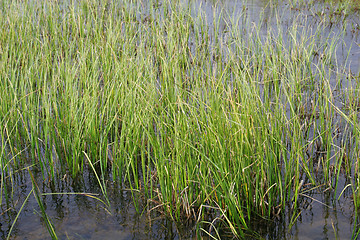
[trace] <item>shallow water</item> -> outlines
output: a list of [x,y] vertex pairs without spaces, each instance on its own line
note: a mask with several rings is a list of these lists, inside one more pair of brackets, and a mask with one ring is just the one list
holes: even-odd
[[[196,239],[196,231],[193,225],[183,226],[178,226],[158,212],[154,210],[149,213],[145,200],[137,199],[138,206],[143,212],[137,212],[133,203],[133,199],[130,191],[118,188],[110,182],[107,185],[108,193],[111,206],[107,206],[98,200],[82,194],[70,194],[74,193],[88,193],[99,194],[93,196],[103,200],[95,175],[84,172],[83,179],[75,183],[66,177],[51,186],[41,182],[41,175],[37,178],[41,192],[46,193],[55,192],[64,194],[42,196],[46,211],[53,224],[59,239]],[[340,200],[333,205],[330,200],[334,197],[330,194],[313,194],[303,201],[301,206],[302,212],[290,232],[288,228],[290,220],[288,216],[281,220],[274,222],[261,222],[255,223],[253,227],[266,239],[336,239],[351,239],[354,222],[353,206],[351,200],[352,193],[346,190]],[[40,213],[39,207],[34,196],[31,195],[13,229],[10,239],[49,239],[50,237]],[[13,201],[3,204],[0,217],[0,239],[6,239],[9,229],[26,197],[31,190],[32,186],[28,172],[24,171],[16,180]],[[201,239],[209,239],[205,234]],[[342,189],[343,185],[338,187]]]
[[[95,176],[85,172],[82,179],[75,183],[66,177],[51,186],[41,182],[41,176],[38,176],[38,184],[42,193],[46,193],[53,192],[65,194],[53,195],[47,195],[42,198],[48,215],[51,219],[59,239],[179,239],[179,235],[173,222],[163,216],[155,211],[152,211],[149,215],[145,208],[144,213],[138,213],[135,208],[132,196],[130,191],[118,189],[109,182],[107,188],[109,194],[111,206],[108,207],[98,199],[93,199],[90,195],[98,198],[104,200],[101,196],[101,192]],[[50,237],[40,213],[40,210],[34,196],[31,195],[20,215],[13,230],[10,239],[49,239]],[[15,187],[14,200],[2,206],[3,213],[0,217],[1,222],[0,227],[0,239],[5,239],[17,212],[32,188],[32,184],[28,172],[24,171],[15,183]],[[144,208],[144,204],[139,199],[138,203],[140,208]],[[89,193],[89,195],[80,194],[72,194],[75,193]],[[190,233],[189,238],[192,237]]]
[[[98,200],[82,194],[71,193],[94,193],[96,197],[104,200],[96,178],[88,172],[84,172],[83,176],[76,183],[65,175],[55,183],[43,182],[41,176],[36,177],[42,193],[58,192],[67,194],[43,196],[43,201],[46,207],[46,211],[53,223],[57,234],[60,239],[196,239],[196,231],[194,225],[184,226],[178,226],[160,212],[154,210],[149,213],[147,203],[141,198],[137,200],[140,213],[136,211],[131,192],[118,187],[110,182],[106,183],[110,200],[109,208]],[[354,73],[359,73],[360,55],[359,39],[360,25],[359,15],[357,10],[347,13],[343,11],[335,14],[329,4],[318,0],[315,4],[306,3],[293,5],[279,1],[275,4],[271,1],[260,0],[246,1],[188,1],[196,11],[202,10],[209,20],[215,15],[220,14],[220,8],[224,7],[230,15],[244,13],[248,14],[251,24],[260,25],[265,40],[268,27],[278,28],[276,17],[280,14],[282,19],[280,26],[284,32],[289,31],[294,21],[306,21],[305,29],[315,29],[318,24],[323,21],[328,21],[327,28],[323,37],[330,41],[337,36],[343,41],[336,48],[337,63],[342,65],[348,57],[348,64],[342,67]],[[301,203],[301,212],[290,231],[291,216],[285,215],[284,219],[276,220],[273,224],[260,222],[254,223],[254,227],[265,239],[350,239],[356,223],[351,188],[346,188],[349,182],[341,175],[337,192],[319,190],[303,193]],[[24,169],[10,185],[14,187],[13,199],[8,201],[4,199],[0,211],[0,238],[5,239],[26,197],[32,189],[32,185],[28,172]],[[44,223],[37,203],[34,197],[30,196],[29,200],[25,205],[12,231],[11,239],[49,239],[49,235]],[[348,24],[344,26],[341,21],[346,18]],[[217,6],[217,11],[213,12],[213,6]],[[346,26],[345,34],[340,34]],[[226,23],[225,19],[222,24]]]

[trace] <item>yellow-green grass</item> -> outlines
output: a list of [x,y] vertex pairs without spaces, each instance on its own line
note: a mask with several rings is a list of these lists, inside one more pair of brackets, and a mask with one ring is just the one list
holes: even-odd
[[[298,203],[308,189],[337,189],[337,182],[342,170],[350,177],[354,196],[354,205],[358,207],[358,144],[359,136],[357,110],[358,76],[344,70],[336,61],[336,47],[341,41],[341,33],[331,40],[325,30],[328,23],[324,21],[315,27],[306,25],[306,19],[299,15],[287,32],[283,32],[280,21],[264,33],[261,25],[254,25],[249,22],[245,11],[237,18],[231,17],[225,12],[211,20],[187,5],[174,1],[164,1],[160,6],[155,0],[148,3],[137,1],[94,1],[90,0],[61,2],[39,1],[2,1],[0,5],[0,80],[1,194],[6,193],[4,184],[19,167],[35,164],[42,170],[43,176],[53,179],[68,173],[74,177],[88,166],[98,172],[97,179],[101,185],[108,171],[120,186],[128,185],[157,204],[177,222],[191,218],[199,222],[209,222],[219,218],[235,236],[243,236],[254,218],[261,217],[269,219],[289,211],[293,222],[299,214]],[[214,219],[207,219],[205,212],[215,212]],[[342,140],[335,137],[338,129],[342,130]],[[105,183],[101,190],[106,195]],[[337,85],[329,84],[335,79]]]

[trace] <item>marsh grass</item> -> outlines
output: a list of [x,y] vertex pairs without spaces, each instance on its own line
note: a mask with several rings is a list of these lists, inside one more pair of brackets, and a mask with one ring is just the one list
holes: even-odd
[[[236,18],[225,11],[211,20],[199,9],[173,1],[164,1],[161,6],[155,0],[148,3],[137,1],[109,2],[86,1],[36,2],[2,1],[0,20],[0,69],[1,163],[1,194],[7,195],[4,182],[17,168],[30,163],[39,166],[44,178],[55,179],[67,173],[75,178],[88,165],[94,170],[108,207],[105,179],[109,172],[114,180],[158,204],[169,217],[178,222],[194,219],[199,223],[208,223],[214,228],[226,225],[234,236],[243,237],[251,227],[251,222],[259,218],[270,219],[288,213],[291,217],[290,227],[301,213],[300,202],[312,191],[338,190],[337,183],[344,165],[346,174],[351,176],[355,208],[359,206],[358,144],[359,136],[357,110],[358,78],[347,73],[337,61],[336,49],[341,43],[342,31],[335,37],[324,31],[330,24],[324,20],[314,28],[308,26],[306,17],[300,14],[286,31],[281,27],[281,15],[277,19],[277,25],[264,29],[265,19],[259,19],[259,25],[250,24],[245,10]],[[345,84],[353,87],[349,92],[343,91]],[[335,132],[340,128],[345,130],[340,137]],[[341,89],[341,96],[335,95],[335,88]]]
[[[29,172],[31,179],[33,187],[31,192],[33,193],[36,200],[39,206],[41,213],[41,215],[45,223],[47,229],[52,239],[58,239],[57,235],[56,234],[54,226],[47,214],[46,211],[46,209],[43,202],[41,193],[39,188],[33,175],[31,171],[29,169]],[[25,198],[27,199],[23,202],[25,203],[28,198]]]

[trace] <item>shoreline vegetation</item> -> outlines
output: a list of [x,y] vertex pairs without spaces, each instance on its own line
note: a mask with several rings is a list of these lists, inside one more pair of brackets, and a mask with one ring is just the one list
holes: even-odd
[[[191,220],[198,225],[198,233],[220,238],[222,232],[242,239],[252,231],[251,223],[257,219],[281,219],[287,213],[289,230],[301,213],[302,200],[312,198],[313,193],[331,192],[334,202],[346,191],[353,195],[354,221],[353,239],[358,235],[359,183],[359,73],[350,72],[347,61],[338,61],[338,48],[346,31],[359,31],[346,21],[353,8],[343,3],[327,3],[335,9],[317,16],[317,24],[308,24],[308,17],[299,13],[285,30],[281,23],[281,14],[273,13],[277,22],[268,24],[261,14],[257,24],[250,21],[245,7],[239,14],[232,15],[224,11],[215,11],[213,19],[207,18],[201,8],[177,1],[45,1],[0,1],[0,134],[1,204],[12,195],[11,183],[18,171],[37,169],[48,182],[65,177],[74,178],[86,169],[94,172],[101,188],[103,204],[108,205],[106,183],[109,179],[122,187],[131,189],[134,195],[148,200],[151,211],[160,211],[178,223]],[[335,33],[328,30],[331,24],[344,24],[343,31]],[[34,194],[41,207],[41,194],[32,176]],[[57,238],[51,220],[46,217],[52,238]],[[292,1],[294,9],[305,2]],[[347,183],[339,186],[339,178]]]

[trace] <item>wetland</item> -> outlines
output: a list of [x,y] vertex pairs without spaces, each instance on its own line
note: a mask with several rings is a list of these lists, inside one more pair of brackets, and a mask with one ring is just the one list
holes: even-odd
[[26,1],[0,0],[0,239],[357,239],[359,234],[360,180],[359,170],[360,144],[359,108],[360,74],[360,6],[357,1],[299,0],[225,0],[221,1],[189,0],[114,1],[110,0]]

